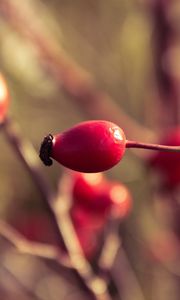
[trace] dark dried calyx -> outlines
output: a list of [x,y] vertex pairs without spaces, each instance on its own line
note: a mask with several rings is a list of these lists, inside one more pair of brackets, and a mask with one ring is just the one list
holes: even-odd
[[50,159],[51,153],[51,152],[53,144],[53,137],[50,133],[49,135],[45,136],[42,142],[40,147],[39,156],[43,162],[46,166],[51,166],[53,162],[51,158]]

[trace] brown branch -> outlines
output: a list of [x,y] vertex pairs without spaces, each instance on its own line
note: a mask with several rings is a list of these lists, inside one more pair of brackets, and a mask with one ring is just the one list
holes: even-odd
[[43,258],[56,260],[58,263],[64,267],[71,267],[69,262],[66,256],[62,252],[59,248],[53,245],[42,243],[31,241],[27,239],[20,233],[14,228],[3,220],[0,220],[0,235],[2,236],[12,244],[18,251],[22,253],[41,257]]
[[50,185],[48,181],[45,177],[43,173],[40,169],[39,158],[34,148],[30,142],[26,139],[22,137],[18,124],[11,120],[7,118],[3,124],[3,132],[7,140],[12,147],[15,153],[19,158],[24,165],[33,180],[35,185],[39,191],[42,196],[45,205],[51,217],[53,227],[58,239],[59,246],[62,247],[62,241],[60,238],[61,236],[59,228],[51,206],[52,201],[55,196],[55,194]]
[[157,83],[157,89],[159,93],[160,97],[159,102],[160,106],[159,111],[159,118],[163,125],[167,126],[171,125],[175,125],[179,124],[180,118],[180,109],[179,105],[180,101],[180,96],[179,85],[180,81],[178,67],[178,62],[179,56],[176,55],[176,48],[179,43],[179,37],[177,33],[177,30],[173,22],[173,17],[172,13],[169,13],[177,1],[172,1],[156,0],[148,5],[152,20],[154,29],[153,32],[154,56],[154,61],[155,75]]
[[98,263],[100,270],[104,270],[106,274],[109,274],[109,276],[114,283],[117,289],[123,300],[129,300],[134,299],[143,300],[145,299],[142,290],[135,273],[130,263],[126,253],[122,245],[122,241],[118,235],[118,231],[119,223],[113,220],[109,220],[105,232],[106,238],[104,246]]
[[7,266],[3,265],[1,265],[1,266],[6,273],[12,278],[21,291],[22,291],[27,295],[33,299],[40,300],[44,300],[41,297],[36,294],[34,290],[30,288],[21,281]]
[[87,259],[86,259],[76,233],[72,220],[70,216],[69,211],[71,204],[70,194],[71,190],[71,184],[72,184],[70,176],[66,173],[61,180],[59,185],[58,194],[53,204],[54,210],[64,241],[67,248],[70,259],[73,266],[84,280],[86,282],[87,286],[98,300],[110,300],[111,298],[108,292],[108,288],[107,283],[102,277],[96,275],[93,271]]
[[[39,168],[36,152],[30,143],[25,140],[20,134],[17,128],[16,124],[9,119],[6,119],[3,127],[5,136],[12,146],[15,152],[23,163],[26,168],[29,172],[35,184],[41,193],[43,197],[44,202],[49,212],[54,225],[61,247],[63,242],[65,247],[67,251],[72,266],[79,275],[85,285],[88,289],[93,295],[95,299],[100,300],[107,300],[111,299],[107,291],[107,285],[105,281],[94,274],[90,265],[86,259],[83,252],[76,235],[75,231],[68,213],[68,205],[67,207],[68,199],[68,192],[70,189],[70,184],[66,176],[63,181],[62,179],[60,191],[56,197],[54,193]],[[62,241],[61,241],[60,237],[62,237]]]

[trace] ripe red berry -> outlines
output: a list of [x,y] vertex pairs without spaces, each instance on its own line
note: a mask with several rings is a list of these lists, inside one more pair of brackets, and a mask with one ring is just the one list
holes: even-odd
[[[180,154],[175,152],[176,153],[168,152],[157,152],[153,153],[148,162],[148,163],[153,169],[157,170],[161,177],[163,183],[167,186],[172,188],[177,186],[180,185]],[[166,132],[166,134],[162,137],[161,142],[161,144],[164,144],[172,146],[180,146],[180,127],[175,127]]]
[[72,209],[81,220],[86,220],[88,219],[87,215],[89,215],[89,220],[93,215],[93,224],[97,218],[105,219],[109,215],[114,218],[118,218],[121,219],[127,216],[132,207],[132,198],[130,193],[127,187],[121,183],[117,182],[111,181],[106,180],[102,173],[89,174],[77,173],[72,173],[73,183],[72,192],[72,196],[73,204]]
[[2,75],[0,73],[0,122],[1,124],[4,120],[6,116],[9,104],[9,94],[6,83]]
[[52,161],[49,157],[53,158],[65,167],[81,172],[90,173],[100,172],[111,168],[121,160],[125,152],[126,140],[123,130],[113,123],[107,121],[99,120],[97,121],[91,121],[83,122],[62,133],[58,134],[54,136],[50,135],[45,138],[41,146],[40,152],[40,156],[46,165],[51,165]]
[[103,193],[107,184],[108,184],[106,179],[105,178],[102,173],[95,173],[91,174],[76,172],[75,172],[71,174],[73,182],[72,191],[73,205],[77,207],[82,207],[88,210],[89,213],[89,211],[93,211],[94,213],[99,212],[103,213],[102,212],[106,210],[109,205],[109,200]]
[[99,239],[100,235],[101,235],[106,222],[106,220],[105,215],[103,215],[98,212],[94,209],[95,210],[89,210],[86,208],[87,207],[74,205],[71,209],[71,215],[75,230],[80,243],[85,254],[87,258],[90,258],[94,256],[97,252],[100,246]]
[[95,210],[88,210],[87,207],[83,206],[81,206],[73,205],[70,212],[71,214],[72,219],[75,226],[75,228],[87,228],[95,231],[101,229],[104,225],[106,222],[105,214],[104,216],[94,209]]

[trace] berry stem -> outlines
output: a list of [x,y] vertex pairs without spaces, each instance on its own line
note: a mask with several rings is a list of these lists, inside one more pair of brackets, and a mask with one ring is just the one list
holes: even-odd
[[175,146],[163,145],[147,143],[143,143],[135,141],[132,141],[126,140],[126,148],[138,148],[150,150],[164,151],[169,152],[179,152],[180,154],[180,146]]

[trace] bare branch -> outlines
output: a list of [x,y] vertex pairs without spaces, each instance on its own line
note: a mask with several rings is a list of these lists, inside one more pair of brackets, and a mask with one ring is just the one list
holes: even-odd
[[62,253],[61,249],[53,245],[42,243],[27,240],[25,237],[10,225],[4,221],[0,219],[0,235],[4,237],[6,239],[20,252],[26,254],[33,255],[48,259],[52,259],[58,261],[58,263],[64,267],[70,267],[70,264],[66,255]]
[[[36,152],[30,143],[25,140],[20,134],[15,123],[8,119],[4,123],[4,132],[6,137],[30,174],[35,184],[41,193],[43,197],[44,202],[49,212],[59,239],[60,245],[63,240],[72,266],[80,276],[83,282],[88,289],[93,295],[95,299],[100,300],[107,300],[111,299],[107,291],[107,285],[105,281],[101,278],[95,275],[89,263],[86,259],[76,235],[70,216],[69,217],[67,202],[68,204],[68,192],[70,189],[69,183],[69,178],[65,176],[61,183],[61,187],[57,196],[54,195],[54,193],[39,168],[39,165],[37,161],[37,156]],[[21,243],[21,247],[25,246]],[[62,237],[62,241],[61,241],[60,237]]]

